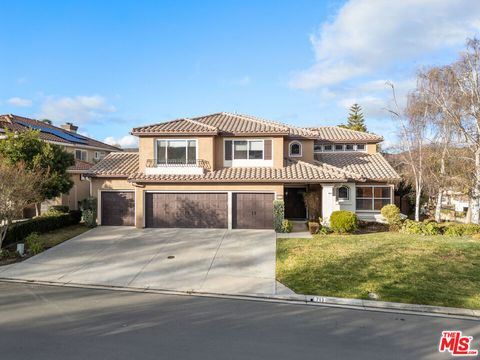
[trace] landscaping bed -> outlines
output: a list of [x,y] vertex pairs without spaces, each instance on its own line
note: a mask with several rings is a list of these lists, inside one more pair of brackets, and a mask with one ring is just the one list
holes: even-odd
[[[76,224],[51,231],[39,234],[38,235],[39,240],[42,244],[45,250],[46,250],[83,233],[91,229],[82,224]],[[16,252],[16,242],[5,247],[5,250],[7,250],[9,255],[2,258],[0,258],[0,265],[6,265],[24,260],[32,256],[27,253],[21,258]]]
[[277,244],[277,280],[298,293],[303,294],[367,299],[369,293],[376,293],[381,301],[387,301],[480,309],[480,240],[467,236],[450,236],[436,235],[432,236],[403,234],[395,232],[381,232],[350,235],[314,235],[313,239],[278,239]]

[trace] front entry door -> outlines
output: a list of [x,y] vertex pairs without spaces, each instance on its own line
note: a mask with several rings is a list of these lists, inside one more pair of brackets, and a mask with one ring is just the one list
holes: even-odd
[[304,188],[285,188],[284,198],[285,210],[285,218],[290,219],[306,219],[306,207],[304,202],[303,195],[307,190]]

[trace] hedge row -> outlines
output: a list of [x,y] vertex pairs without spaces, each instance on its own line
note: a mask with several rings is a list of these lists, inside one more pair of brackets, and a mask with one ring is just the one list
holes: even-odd
[[75,210],[68,213],[37,217],[26,221],[15,223],[9,226],[3,245],[4,246],[22,241],[29,235],[34,232],[43,233],[64,227],[77,224],[81,221],[81,212]]
[[480,234],[480,225],[472,224],[438,223],[429,220],[422,222],[418,222],[411,220],[407,220],[403,222],[400,232],[407,234],[439,235],[454,236],[458,236]]

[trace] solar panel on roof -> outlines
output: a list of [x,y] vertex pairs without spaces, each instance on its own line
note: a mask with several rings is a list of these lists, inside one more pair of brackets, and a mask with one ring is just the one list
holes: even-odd
[[20,124],[24,126],[32,128],[36,130],[40,130],[42,132],[54,135],[67,141],[83,144],[87,144],[87,141],[79,135],[67,133],[53,128],[50,128],[35,124],[30,124],[25,122],[17,121]]

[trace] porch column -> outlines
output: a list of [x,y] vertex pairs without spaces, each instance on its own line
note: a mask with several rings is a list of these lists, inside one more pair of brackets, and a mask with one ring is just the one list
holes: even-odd
[[335,209],[334,208],[335,203],[333,202],[335,201],[334,194],[334,185],[332,184],[322,184],[322,218],[324,222],[324,224],[329,225],[329,219],[332,213]]

